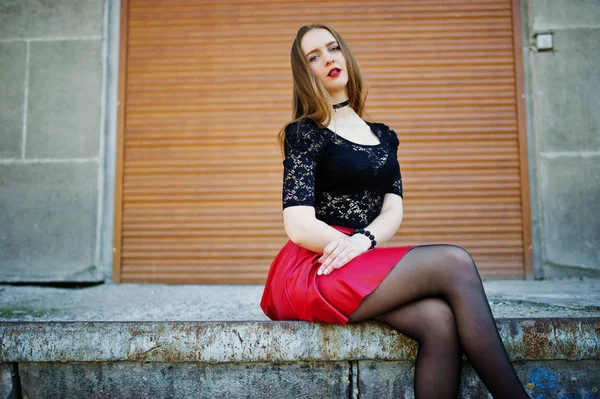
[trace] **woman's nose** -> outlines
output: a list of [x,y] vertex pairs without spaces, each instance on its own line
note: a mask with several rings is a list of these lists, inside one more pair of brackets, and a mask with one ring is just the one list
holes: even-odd
[[328,66],[334,63],[335,62],[332,56],[328,56],[325,61],[325,65]]

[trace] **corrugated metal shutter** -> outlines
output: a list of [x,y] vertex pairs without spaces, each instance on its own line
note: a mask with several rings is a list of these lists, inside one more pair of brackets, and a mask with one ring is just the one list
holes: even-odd
[[122,5],[126,28],[122,30],[121,97],[125,105],[120,140],[115,241],[115,281],[131,282],[262,283],[273,256],[286,241],[281,212],[281,155],[275,139],[279,129],[290,116],[291,88],[289,49],[298,26],[316,21],[328,22],[344,36],[356,55],[370,88],[367,113],[373,120],[387,123],[398,132],[401,142],[399,155],[405,184],[405,221],[391,244],[447,242],[464,246],[473,254],[483,276],[523,277],[524,271],[523,222],[511,0],[433,1],[177,1],[130,0]]

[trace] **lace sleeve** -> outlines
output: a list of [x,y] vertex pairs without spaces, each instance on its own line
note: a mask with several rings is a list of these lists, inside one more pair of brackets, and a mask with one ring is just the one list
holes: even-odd
[[319,129],[307,120],[303,120],[290,125],[286,129],[286,138],[284,148],[285,152],[282,197],[283,208],[299,205],[315,206],[315,180],[318,157],[325,144],[325,134],[322,129]]
[[388,128],[389,132],[391,141],[391,151],[390,155],[394,164],[394,176],[392,185],[388,192],[390,192],[398,195],[403,198],[403,193],[402,180],[400,168],[398,161],[397,153],[399,145],[399,140],[395,131]]

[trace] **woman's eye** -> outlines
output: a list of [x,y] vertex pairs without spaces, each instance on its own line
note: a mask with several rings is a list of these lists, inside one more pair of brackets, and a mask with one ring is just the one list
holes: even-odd
[[331,48],[330,51],[339,51],[340,49],[340,47],[339,46],[335,46]]
[[319,57],[315,55],[314,55],[309,58],[309,62],[311,62],[317,59]]

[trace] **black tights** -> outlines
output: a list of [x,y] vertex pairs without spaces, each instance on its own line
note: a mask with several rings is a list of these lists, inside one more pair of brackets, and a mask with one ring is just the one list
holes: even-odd
[[467,358],[494,398],[506,398],[515,399],[528,397],[511,364],[500,337],[473,259],[464,249],[449,245],[428,245],[414,247],[403,257],[373,293],[365,297],[358,309],[350,317],[350,323],[374,319],[385,323],[419,342],[415,376],[415,398],[453,398],[457,396],[461,374],[461,358],[463,349]]

